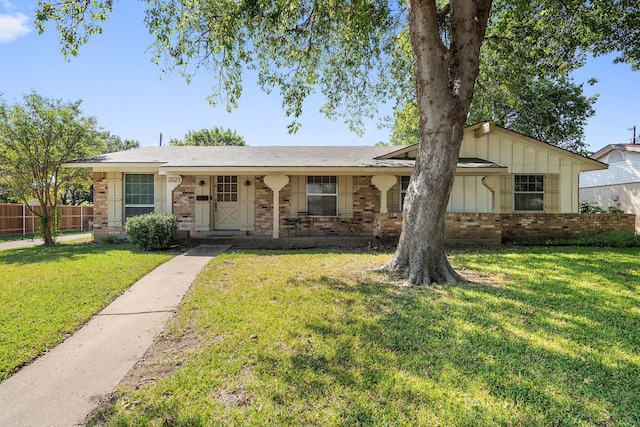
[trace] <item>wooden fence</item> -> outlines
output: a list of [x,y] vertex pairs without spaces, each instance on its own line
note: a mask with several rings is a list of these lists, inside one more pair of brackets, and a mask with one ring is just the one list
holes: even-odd
[[[0,235],[7,235],[32,234],[38,230],[39,222],[38,217],[31,212],[28,206],[21,204],[0,204]],[[82,231],[89,230],[93,220],[93,206],[58,206],[61,215],[59,227],[59,231]],[[39,212],[40,206],[34,206],[35,210]]]

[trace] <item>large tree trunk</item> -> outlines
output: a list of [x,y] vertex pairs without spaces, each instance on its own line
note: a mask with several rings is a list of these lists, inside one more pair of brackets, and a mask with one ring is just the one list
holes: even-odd
[[[403,228],[395,255],[386,267],[401,275],[406,275],[409,282],[414,284],[454,283],[465,280],[451,268],[445,254],[444,235],[446,209],[453,183],[467,116],[478,71],[480,47],[484,36],[492,0],[451,0],[447,9],[438,11],[434,0],[408,0],[409,26],[413,50],[419,118],[419,130],[420,138],[417,158],[405,200]],[[438,26],[438,12],[449,17],[448,37],[451,45],[446,46],[442,39],[442,28]]]
[[396,253],[388,267],[400,274],[408,274],[407,280],[412,284],[449,283],[464,281],[451,267],[445,255],[444,231],[446,210],[453,181],[465,122],[452,125],[448,123],[442,123],[434,129],[429,137],[434,142],[429,144],[421,143],[419,147],[414,170],[405,199],[403,214],[403,227]]

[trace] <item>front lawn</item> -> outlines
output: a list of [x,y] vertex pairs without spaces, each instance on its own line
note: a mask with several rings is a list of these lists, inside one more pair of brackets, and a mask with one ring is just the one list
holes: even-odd
[[472,273],[483,285],[439,286],[427,288],[406,288],[385,274],[371,270],[388,260],[391,254],[314,251],[224,253],[213,260],[195,282],[163,337],[120,390],[114,404],[101,408],[90,423],[112,425],[226,425],[261,426],[268,425],[491,426],[640,426],[640,249],[549,248],[503,249],[453,253],[450,260],[464,273]]
[[138,279],[158,265],[171,258],[170,254],[135,251],[131,245],[58,244],[52,247],[40,246],[0,251],[0,381],[47,350],[64,340],[65,336],[75,331]]

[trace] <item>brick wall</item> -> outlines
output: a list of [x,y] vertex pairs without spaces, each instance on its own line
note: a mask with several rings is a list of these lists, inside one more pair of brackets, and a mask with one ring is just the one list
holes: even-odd
[[354,226],[356,230],[356,234],[369,235],[373,235],[375,214],[379,213],[380,201],[380,192],[377,188],[371,181],[372,176],[353,176],[353,214],[357,217]]
[[108,230],[108,205],[107,201],[108,187],[108,181],[104,172],[93,172],[94,196],[93,227],[95,236],[105,235],[111,232],[117,232],[115,233],[123,232],[123,230]]
[[[273,192],[264,182],[264,176],[255,178],[255,230],[250,234],[263,235],[268,235],[272,234],[273,216]],[[284,187],[290,187],[290,184]]]
[[501,219],[499,215],[487,213],[447,213],[445,220],[445,237],[448,241],[458,243],[473,243],[500,244],[502,240],[503,235]]
[[[455,242],[478,242],[496,244],[503,242],[521,239],[547,239],[566,238],[599,233],[624,230],[635,231],[635,215],[630,214],[501,214],[448,213],[446,217],[445,234],[447,240]],[[397,238],[400,234],[402,223],[402,213],[397,213],[375,214],[374,228],[373,235],[384,238]]]
[[631,214],[507,214],[501,214],[503,241],[509,241],[526,238],[541,239],[567,238],[585,235],[624,230],[635,231],[635,215]]
[[177,227],[178,231],[186,231],[191,233],[195,233],[195,176],[183,176],[182,183],[174,189],[173,193],[172,208],[172,213],[176,216],[177,222]]

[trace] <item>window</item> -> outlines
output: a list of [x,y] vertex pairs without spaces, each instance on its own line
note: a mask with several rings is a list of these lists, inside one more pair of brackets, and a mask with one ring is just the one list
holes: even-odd
[[154,211],[154,174],[125,174],[124,202],[125,220],[131,217],[144,214],[149,213]]
[[610,163],[621,162],[625,160],[625,155],[622,151],[616,150],[610,153],[607,158],[607,162]]
[[217,176],[216,184],[217,202],[237,202],[238,198],[238,176]]
[[544,175],[514,175],[514,210],[519,211],[544,211]]
[[337,216],[337,176],[307,176],[307,209],[310,215],[319,216]]
[[408,176],[403,176],[401,177],[400,190],[400,210],[402,211],[404,207],[404,202],[409,184],[410,177]]

